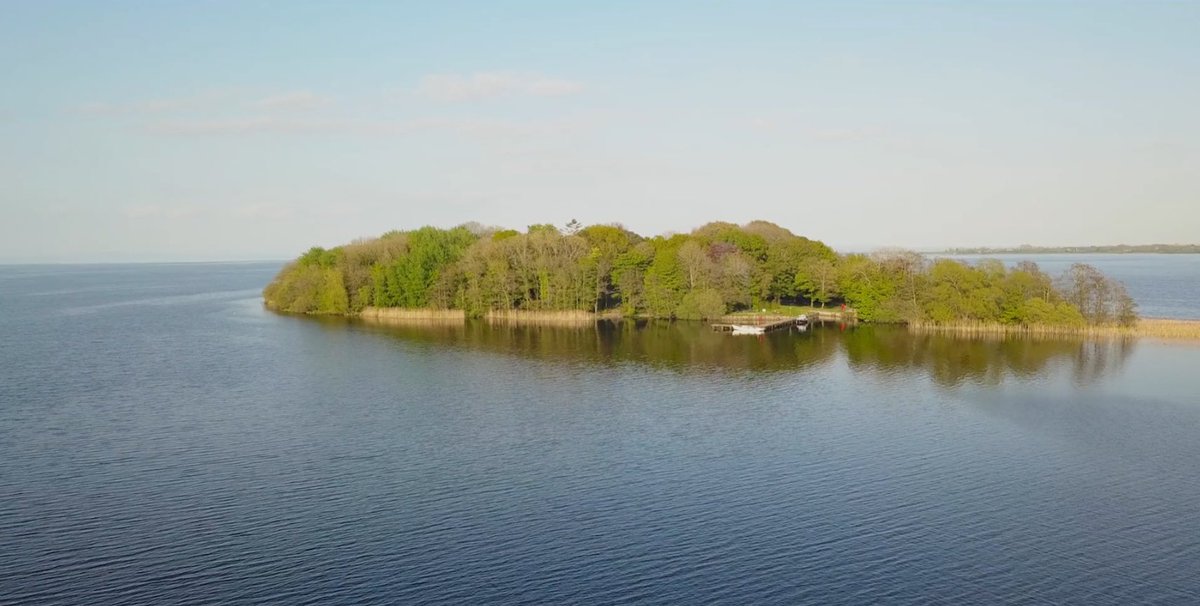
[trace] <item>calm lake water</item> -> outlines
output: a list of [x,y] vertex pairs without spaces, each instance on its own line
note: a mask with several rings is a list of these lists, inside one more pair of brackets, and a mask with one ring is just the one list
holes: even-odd
[[278,264],[0,267],[0,604],[863,604],[867,603],[1200,604],[1200,396],[1200,346],[1151,342],[983,341],[911,336],[899,330],[827,328],[761,338],[715,334],[696,324],[607,325],[586,329],[493,328],[483,325],[393,328],[274,315],[263,310],[257,295]]

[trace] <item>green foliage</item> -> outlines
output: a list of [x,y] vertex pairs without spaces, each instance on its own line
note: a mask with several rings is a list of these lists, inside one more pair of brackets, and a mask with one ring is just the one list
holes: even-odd
[[308,267],[315,267],[328,268],[332,267],[337,263],[338,257],[338,249],[328,250],[321,247],[313,247],[303,255],[297,261],[301,266]]
[[329,249],[314,246],[282,270],[263,293],[270,308],[296,313],[343,314],[359,312],[365,306],[459,308],[476,317],[492,310],[619,310],[624,314],[663,318],[706,319],[754,306],[846,304],[867,322],[986,323],[1033,325],[1131,324],[1136,318],[1133,302],[1122,286],[1087,265],[1075,265],[1057,283],[1030,262],[1010,268],[991,260],[972,265],[948,258],[930,262],[917,253],[897,251],[839,256],[827,246],[761,220],[744,225],[710,223],[688,233],[645,239],[617,225],[582,226],[573,220],[564,230],[549,224],[531,225],[525,233],[470,224],[451,229],[426,228],[398,232]]
[[836,283],[838,288],[843,294],[845,302],[858,311],[860,319],[870,322],[899,322],[905,320],[898,313],[900,292],[899,277],[886,271],[884,262],[860,254],[852,254],[843,259]]
[[614,278],[614,272],[621,257],[636,242],[641,239],[636,235],[618,226],[604,225],[595,225],[576,230],[576,233],[584,239],[590,247],[587,260],[587,271],[591,276],[594,284],[593,297],[593,311],[610,308],[619,302],[616,282]]
[[316,264],[307,264],[298,261],[286,267],[274,281],[264,289],[264,299],[269,307],[283,311],[295,313],[324,314],[346,314],[349,310],[348,298],[340,271],[335,268],[324,268]]
[[796,292],[805,297],[812,303],[817,304],[823,307],[835,297],[840,294],[837,284],[837,266],[833,260],[822,257],[813,257],[805,260],[799,264],[793,281]]
[[683,296],[674,313],[676,318],[689,320],[706,320],[718,318],[726,313],[726,306],[719,292],[710,288],[689,291]]
[[654,245],[649,242],[640,242],[619,254],[616,258],[611,278],[621,302],[620,309],[625,316],[632,316],[645,310],[644,295],[645,275],[647,270],[654,259],[655,251]]
[[[1071,283],[1077,285],[1077,297],[1083,306],[1068,297],[1034,263],[1024,262],[1011,269],[996,261],[986,261],[974,266],[953,259],[940,259],[928,264],[912,253],[895,252],[872,256],[849,255],[840,260],[836,284],[845,302],[858,311],[860,319],[875,322],[919,321],[941,324],[961,322],[1025,325],[1053,325],[1074,326],[1086,323],[1131,322],[1135,317],[1121,286],[1082,269]],[[814,292],[813,269],[802,268],[796,279],[800,290]],[[1086,305],[1090,300],[1094,312],[1089,316]],[[1108,302],[1103,304],[1095,303],[1097,297]]]
[[[935,322],[968,321],[997,321],[1000,317],[1000,303],[1003,293],[994,283],[996,269],[971,266],[955,260],[941,259],[933,263],[929,273],[929,280],[922,297],[926,318]],[[1004,269],[1001,264],[999,271],[1002,278]]]
[[1023,302],[1013,323],[1028,325],[1045,325],[1082,326],[1086,324],[1086,320],[1077,308],[1066,302],[1052,303],[1040,297],[1033,297]]
[[431,302],[430,291],[439,276],[439,272],[457,260],[476,237],[463,227],[446,230],[428,227],[407,233],[407,251],[372,276],[375,282],[373,305],[384,307],[403,307],[416,308],[429,306]]
[[560,232],[558,228],[552,224],[536,224],[528,226],[527,233],[531,235],[537,234],[560,235]]
[[679,259],[678,250],[682,243],[674,238],[668,239],[656,238],[652,241],[655,249],[653,260],[645,272],[644,283],[645,308],[648,315],[661,318],[673,317],[675,311],[681,302],[686,286],[685,276]]

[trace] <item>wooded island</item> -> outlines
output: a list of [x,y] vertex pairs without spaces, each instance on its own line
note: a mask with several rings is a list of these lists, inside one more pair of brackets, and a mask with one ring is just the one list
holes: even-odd
[[574,221],[563,227],[546,224],[529,226],[525,232],[468,224],[450,229],[428,228],[393,232],[329,249],[314,247],[284,268],[264,290],[264,303],[273,310],[298,313],[355,315],[366,308],[458,309],[473,317],[505,310],[606,312],[626,317],[706,319],[767,304],[848,305],[866,322],[944,324],[967,322],[1022,326],[1129,325],[1136,321],[1133,302],[1122,286],[1088,265],[1075,264],[1062,276],[1050,277],[1029,261],[1010,268],[995,259],[972,264],[950,259],[929,259],[915,252],[898,250],[868,254],[839,254],[823,243],[803,237],[770,222],[756,221],[741,226],[723,222],[709,223],[689,233],[642,237],[618,225],[583,226]]

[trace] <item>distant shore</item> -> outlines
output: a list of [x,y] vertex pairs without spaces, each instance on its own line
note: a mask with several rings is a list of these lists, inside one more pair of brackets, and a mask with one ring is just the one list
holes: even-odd
[[1048,247],[1023,245],[1015,247],[996,247],[953,248],[937,252],[932,254],[973,255],[1016,254],[1178,254],[1200,254],[1200,244],[1169,244],[1121,245],[1058,247]]

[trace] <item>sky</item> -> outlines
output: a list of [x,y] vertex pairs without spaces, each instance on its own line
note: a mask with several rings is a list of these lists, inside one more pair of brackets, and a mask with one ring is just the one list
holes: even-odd
[[330,246],[392,230],[476,222],[520,229],[532,223],[620,223],[643,235],[689,231],[709,221],[768,220],[843,250],[902,247],[1191,243],[1200,235],[1200,2],[333,2],[0,1],[0,262],[159,261],[291,258],[312,245]]

